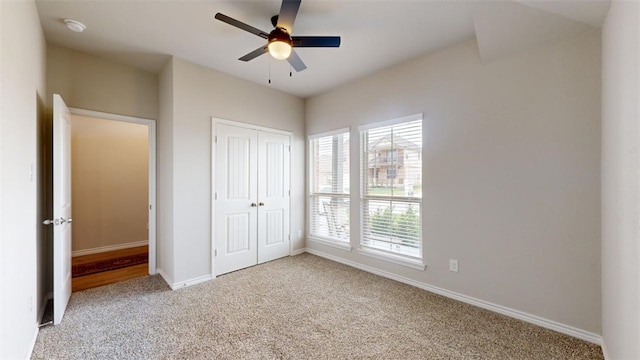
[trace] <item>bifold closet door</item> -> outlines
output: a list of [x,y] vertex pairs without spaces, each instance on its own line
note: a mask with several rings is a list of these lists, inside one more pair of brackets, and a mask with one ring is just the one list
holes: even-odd
[[260,131],[258,135],[258,164],[259,168],[258,177],[258,199],[259,203],[258,216],[258,264],[289,255],[290,216],[289,212],[290,202],[289,196],[290,182],[290,137],[285,135]]
[[255,130],[220,124],[216,127],[218,140],[216,151],[216,176],[215,233],[217,255],[215,259],[215,271],[217,275],[222,274],[257,264],[257,134]]
[[217,135],[215,167],[215,210],[214,229],[216,255],[214,272],[219,275],[289,255],[290,235],[289,225],[290,219],[290,136],[225,124],[217,124]]

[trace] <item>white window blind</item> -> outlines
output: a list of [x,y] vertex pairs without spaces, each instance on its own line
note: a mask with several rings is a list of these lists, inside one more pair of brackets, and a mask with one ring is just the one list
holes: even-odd
[[422,258],[421,214],[422,192],[422,115],[415,115],[408,118],[379,126],[371,125],[361,131],[361,178],[362,195],[361,200],[362,219],[361,230],[361,246],[414,258]]
[[349,133],[347,128],[336,133],[324,136],[311,137],[309,141],[310,157],[310,220],[310,235],[317,238],[349,243],[349,218],[350,214],[349,199]]

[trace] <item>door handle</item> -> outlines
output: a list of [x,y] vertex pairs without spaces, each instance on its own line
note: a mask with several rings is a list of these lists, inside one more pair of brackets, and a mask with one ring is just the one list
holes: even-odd
[[255,203],[251,203],[251,207],[255,207],[258,205]]
[[66,219],[63,217],[59,218],[61,219],[57,219],[51,220],[47,219],[42,222],[45,225],[60,225],[65,223],[72,223],[72,218]]
[[258,206],[259,205],[260,206],[264,206],[265,204],[263,202],[259,202]]

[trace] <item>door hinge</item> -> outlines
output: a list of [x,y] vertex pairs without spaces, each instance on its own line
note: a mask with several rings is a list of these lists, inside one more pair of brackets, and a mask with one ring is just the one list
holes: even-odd
[[214,257],[217,257],[217,249],[214,249]]
[[214,142],[217,143],[218,141],[218,137],[216,136],[214,136]]
[[291,190],[289,190],[288,193],[289,196],[291,196]]
[[214,200],[217,200],[217,193],[214,193]]
[[149,205],[149,209],[152,210],[152,205]]

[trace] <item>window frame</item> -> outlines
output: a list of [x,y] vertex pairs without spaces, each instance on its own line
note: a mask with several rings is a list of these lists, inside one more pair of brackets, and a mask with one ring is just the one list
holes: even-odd
[[[369,175],[370,177],[368,162],[369,159],[365,135],[371,130],[382,127],[393,126],[415,121],[422,120],[421,129],[421,134],[422,144],[418,159],[421,165],[420,174],[420,185],[422,185],[424,176],[424,165],[422,153],[424,150],[424,118],[422,113],[415,114],[394,119],[367,124],[359,127],[359,160],[360,164],[359,209],[360,220],[359,225],[359,237],[358,252],[363,255],[383,260],[421,270],[425,270],[424,253],[423,214],[422,209],[423,201],[422,197],[404,196],[369,195],[367,194]],[[409,254],[396,251],[383,249],[364,243],[366,242],[365,203],[370,201],[388,201],[392,207],[393,202],[404,203],[411,205],[416,204],[419,210],[419,232],[420,234],[418,256],[409,255]],[[394,147],[388,151],[396,151],[397,158],[399,159],[399,149]],[[396,179],[398,172],[396,168]]]
[[[309,135],[307,136],[308,156],[307,174],[308,178],[307,185],[308,189],[307,194],[308,205],[307,206],[307,218],[308,222],[307,239],[312,242],[315,242],[348,251],[352,251],[351,240],[352,236],[350,227],[351,221],[351,169],[350,148],[353,140],[350,127],[346,127],[330,131]],[[314,173],[315,161],[314,156],[313,141],[321,138],[337,136],[336,135],[349,135],[349,144],[347,148],[343,150],[344,155],[349,163],[349,191],[341,193],[327,192],[314,192]],[[313,210],[314,198],[320,196],[340,198],[348,201],[348,211],[347,216],[349,220],[348,236],[346,240],[315,234],[313,232],[314,211]],[[334,154],[332,157],[332,162],[337,159]]]

